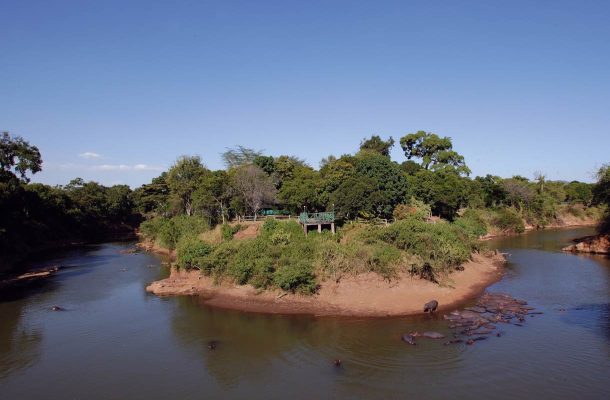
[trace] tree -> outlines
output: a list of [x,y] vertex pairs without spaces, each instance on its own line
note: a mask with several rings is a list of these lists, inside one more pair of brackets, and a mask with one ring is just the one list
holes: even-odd
[[245,165],[235,169],[232,176],[232,186],[234,190],[242,199],[247,209],[253,213],[255,219],[258,212],[264,205],[276,202],[276,195],[277,191],[273,183],[270,178],[262,169],[257,166],[252,164]]
[[484,177],[475,177],[474,182],[478,184],[484,203],[485,207],[496,207],[502,205],[506,201],[507,193],[502,183],[502,178],[488,174]]
[[302,169],[312,169],[303,160],[293,156],[282,155],[276,158],[274,162],[274,168],[273,179],[278,189],[282,186],[283,182],[292,179],[295,175],[295,171]]
[[131,196],[132,191],[128,185],[114,185],[106,189],[106,196],[107,212],[112,219],[123,222],[132,215],[133,204]]
[[259,155],[253,159],[253,164],[254,164],[261,168],[263,171],[269,175],[272,175],[275,171],[275,161],[273,156],[269,156]]
[[565,185],[564,189],[566,194],[566,199],[569,203],[573,204],[577,203],[581,203],[587,206],[590,205],[593,198],[593,185],[583,182],[573,181]]
[[400,167],[400,165],[392,161],[387,157],[376,154],[360,154],[356,159],[356,176],[370,178],[375,182],[376,189],[379,193],[375,195],[377,200],[373,205],[376,216],[390,218],[396,205],[404,201],[407,192],[408,182]]
[[507,194],[507,198],[510,202],[512,206],[517,206],[521,212],[526,207],[528,207],[534,196],[534,192],[531,188],[527,179],[519,176],[512,177],[514,178],[507,179],[502,182],[503,187]]
[[447,219],[452,220],[459,209],[468,205],[471,195],[472,184],[469,179],[461,176],[455,171],[450,170],[432,171],[424,169],[409,177],[409,192],[408,197],[412,196],[430,205],[433,213]]
[[322,189],[319,173],[310,168],[304,167],[300,167],[293,170],[291,179],[284,181],[278,193],[278,198],[291,212],[298,213],[305,207],[309,210],[318,210],[323,204],[320,200],[320,193]]
[[594,202],[597,204],[604,204],[610,207],[610,163],[604,165],[598,170],[597,175],[597,181],[593,189]]
[[167,184],[170,190],[170,197],[177,201],[181,210],[183,210],[186,215],[191,216],[193,212],[192,195],[199,185],[201,180],[205,174],[209,172],[202,163],[200,156],[181,156],[169,170],[166,178]]
[[415,158],[421,159],[422,168],[435,170],[449,168],[455,169],[460,174],[469,175],[471,171],[465,164],[463,156],[453,150],[451,138],[447,137],[442,138],[435,134],[422,131],[406,135],[400,139],[401,146],[408,160]]
[[227,168],[229,169],[238,167],[253,163],[256,158],[262,155],[262,151],[259,151],[241,146],[237,146],[234,148],[228,148],[221,156]]
[[341,183],[350,177],[356,174],[356,170],[355,165],[356,161],[353,156],[343,156],[338,159],[329,157],[329,161],[320,168],[320,172],[323,182],[324,190],[328,193],[330,193],[337,189]]
[[394,144],[394,140],[391,136],[387,141],[382,140],[380,136],[376,135],[372,135],[370,139],[364,139],[360,144],[360,151],[367,152],[371,152],[385,156],[390,158],[390,151]]
[[17,136],[13,138],[8,132],[3,132],[0,138],[0,182],[6,182],[15,178],[19,179],[23,182],[29,182],[27,175],[28,171],[33,174],[41,171],[42,159],[39,151],[37,147],[31,145],[21,137]]
[[134,205],[141,213],[159,212],[165,217],[170,191],[166,181],[167,172],[163,172],[159,177],[153,178],[150,184],[145,184],[138,188],[132,192],[132,197]]
[[231,190],[229,177],[226,171],[219,170],[206,174],[202,180],[200,185],[193,195],[195,206],[197,208],[206,208],[214,211],[210,214],[215,214],[219,215],[223,225],[225,224],[228,213],[228,209],[231,196],[230,190]]
[[370,217],[375,212],[373,202],[378,199],[378,195],[374,195],[376,191],[376,183],[372,178],[354,177],[349,178],[341,183],[337,189],[332,193],[330,198],[335,207],[339,218],[354,219],[359,216]]
[[593,201],[597,204],[602,204],[606,206],[606,211],[605,216],[601,224],[600,229],[602,233],[606,233],[610,232],[610,164],[605,164],[597,171],[597,182],[594,186],[593,191]]
[[546,181],[546,174],[540,171],[536,171],[535,173],[534,171],[534,178],[538,184],[538,192],[543,194],[544,190]]

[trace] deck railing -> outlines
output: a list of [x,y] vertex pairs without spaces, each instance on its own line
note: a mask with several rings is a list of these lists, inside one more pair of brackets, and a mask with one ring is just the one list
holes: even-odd
[[299,222],[303,224],[318,224],[331,223],[335,221],[335,212],[328,212],[310,213],[304,212],[299,215]]

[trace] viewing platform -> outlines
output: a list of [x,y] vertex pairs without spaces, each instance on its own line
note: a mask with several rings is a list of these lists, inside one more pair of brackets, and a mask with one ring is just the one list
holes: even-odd
[[310,226],[317,226],[318,232],[321,233],[323,225],[329,225],[332,233],[335,234],[335,212],[328,212],[310,213],[304,212],[299,215],[299,221],[303,226],[304,233],[307,235],[309,225]]

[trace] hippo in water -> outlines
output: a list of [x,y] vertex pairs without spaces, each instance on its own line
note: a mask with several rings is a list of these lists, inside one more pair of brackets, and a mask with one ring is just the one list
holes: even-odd
[[51,310],[54,311],[64,311],[64,308],[63,308],[59,306],[55,305],[51,307]]
[[421,333],[421,336],[432,339],[440,339],[445,338],[445,335],[442,334],[438,332],[429,331]]
[[424,312],[428,312],[430,313],[435,312],[438,306],[438,301],[434,300],[432,300],[430,301],[424,305]]
[[411,345],[416,345],[415,338],[415,337],[410,334],[405,334],[403,335],[402,336],[402,340],[407,343]]

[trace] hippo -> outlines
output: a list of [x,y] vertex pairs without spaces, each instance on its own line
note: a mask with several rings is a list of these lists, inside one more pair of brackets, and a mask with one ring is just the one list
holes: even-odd
[[215,350],[217,346],[218,342],[214,340],[210,341],[209,341],[207,346],[209,350]]
[[445,335],[442,334],[438,332],[429,331],[421,333],[421,336],[432,339],[440,339],[445,338]]
[[343,362],[339,359],[335,359],[334,358],[333,363],[336,367],[340,367],[342,363]]
[[51,307],[51,310],[54,311],[64,311],[64,308],[63,308],[59,306],[55,305]]
[[411,345],[416,345],[415,338],[410,334],[406,334],[402,335],[402,340],[407,343]]
[[430,313],[435,312],[438,306],[438,301],[434,300],[432,300],[430,301],[424,305],[424,312],[428,312]]

